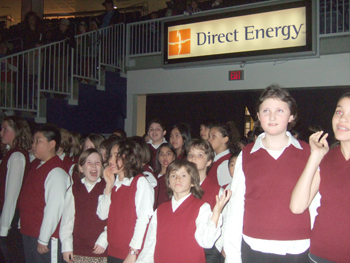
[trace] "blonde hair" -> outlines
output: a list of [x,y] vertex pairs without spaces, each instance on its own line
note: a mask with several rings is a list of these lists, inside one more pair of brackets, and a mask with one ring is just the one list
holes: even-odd
[[15,132],[15,137],[13,141],[12,145],[13,149],[15,147],[21,148],[19,149],[27,151],[31,149],[32,143],[32,137],[31,130],[27,122],[24,118],[17,116],[8,116],[3,119],[3,123],[5,120],[9,125]]

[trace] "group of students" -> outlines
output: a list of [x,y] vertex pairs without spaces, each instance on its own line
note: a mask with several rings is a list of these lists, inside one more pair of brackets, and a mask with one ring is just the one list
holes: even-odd
[[[8,149],[0,164],[0,200],[1,204],[0,233],[0,248],[7,262],[18,262],[19,251],[24,250],[26,262],[153,262],[317,262],[321,263],[340,262],[350,262],[350,213],[348,208],[350,178],[347,171],[350,154],[350,93],[343,94],[338,103],[332,121],[334,133],[338,143],[329,150],[326,133],[318,132],[311,136],[309,144],[295,139],[290,132],[297,120],[297,104],[288,92],[273,84],[264,90],[257,103],[257,127],[261,127],[264,132],[253,142],[239,149],[239,132],[233,122],[222,124],[201,125],[200,139],[191,139],[189,125],[177,124],[171,129],[169,142],[165,140],[166,130],[160,119],[153,119],[148,126],[147,139],[137,136],[126,138],[125,133],[113,135],[107,140],[96,134],[87,137],[82,146],[82,153],[78,155],[67,150],[65,132],[49,125],[42,126],[34,133],[33,140],[28,124],[21,117],[7,117],[2,121],[1,139]],[[30,162],[29,149],[36,158]],[[17,227],[20,218],[20,235]]]

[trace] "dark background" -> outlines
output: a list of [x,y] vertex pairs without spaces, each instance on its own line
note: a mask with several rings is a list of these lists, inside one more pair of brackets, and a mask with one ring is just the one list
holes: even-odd
[[[211,92],[168,94],[147,95],[146,118],[146,124],[155,117],[159,118],[166,124],[167,130],[167,135],[169,135],[173,125],[182,122],[188,123],[192,129],[192,137],[199,137],[199,126],[202,121],[208,119],[214,119],[220,122],[235,121],[237,127],[243,137],[245,118],[245,107],[247,107],[251,115],[255,119],[256,115],[255,106],[257,100],[263,90],[251,90],[249,91],[237,91]],[[333,134],[331,122],[334,111],[339,98],[343,94],[350,91],[350,87],[334,87],[330,88],[287,89],[291,95],[297,102],[299,109],[298,115],[299,119],[298,123],[295,129],[299,132],[313,124],[320,125],[326,132],[330,133],[330,143],[333,139]]]

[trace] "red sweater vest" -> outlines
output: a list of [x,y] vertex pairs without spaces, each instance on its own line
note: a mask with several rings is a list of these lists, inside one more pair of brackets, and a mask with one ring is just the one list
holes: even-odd
[[181,159],[186,160],[187,158],[186,154],[182,153],[184,154],[180,154],[177,158],[177,159]]
[[219,185],[218,180],[217,170],[220,164],[225,161],[230,159],[231,155],[230,153],[223,156],[213,163],[207,175],[212,180],[218,185]]
[[115,192],[115,186],[112,190],[111,199],[111,203],[107,223],[107,233],[109,246],[108,247],[108,255],[121,259],[125,259],[129,252],[129,244],[133,236],[135,226],[137,218],[136,211],[135,199],[137,188],[137,182],[142,175],[137,175],[133,180],[130,186],[123,185]]
[[157,185],[155,189],[155,209],[161,205],[161,204],[170,200],[168,195],[167,193],[167,189],[165,181],[165,175],[163,175],[159,178],[157,178]]
[[98,198],[103,192],[105,188],[106,184],[103,178],[100,182],[95,184],[94,188],[93,188],[89,194],[85,186],[81,181],[81,179],[77,179],[79,180],[75,180],[72,189],[73,193],[75,202],[75,218],[73,236],[73,242],[74,254],[83,256],[94,257],[107,257],[107,252],[100,254],[96,254],[92,253],[95,243],[107,224],[107,220],[102,220],[97,216],[96,211],[98,204]]
[[[146,163],[143,167],[143,171],[145,172],[149,172],[150,173],[154,176],[154,172],[151,166],[147,164]],[[146,175],[145,175],[146,177],[148,176]]]
[[201,263],[205,262],[205,256],[204,249],[200,247],[195,238],[196,225],[195,222],[198,215],[200,207],[203,205],[203,201],[194,197],[191,195],[180,205],[174,213],[172,210],[172,202],[167,202],[158,207],[157,214],[157,228],[156,243],[154,255],[154,263],[184,263],[188,262],[195,263]]
[[63,160],[63,162],[66,168],[65,170],[68,174],[71,167],[74,163],[72,160],[73,159],[68,158],[70,157],[66,155],[65,156]]
[[243,233],[250,237],[269,240],[298,240],[310,238],[311,227],[310,222],[310,217],[308,209],[303,213],[298,215],[291,213],[289,206],[292,192],[300,176],[304,169],[310,153],[310,148],[308,144],[301,142],[300,143],[303,150],[298,149],[291,145],[285,149],[281,156],[276,160],[264,149],[260,149],[252,154],[250,153],[254,143],[250,144],[243,148],[243,170],[245,175],[246,187],[244,215],[243,229]]
[[318,213],[312,233],[310,251],[314,255],[331,261],[344,263],[350,261],[350,172],[350,160],[346,161],[340,150],[340,145],[330,151],[324,158],[320,165],[320,170],[321,180],[319,189],[321,196],[321,205],[317,211]]
[[[44,209],[46,204],[45,201],[45,181],[47,177],[51,170],[55,168],[61,168],[65,171],[65,167],[62,161],[58,156],[54,156],[49,160],[44,163],[41,167],[37,168],[40,162],[35,160],[32,162],[30,171],[29,171],[27,179],[24,183],[20,197],[20,207],[21,229],[21,233],[30,236],[38,238],[40,234],[40,230],[43,218]],[[55,231],[52,235],[52,237],[58,238],[59,223]]]
[[151,153],[151,164],[154,171],[156,167],[156,159],[157,149],[156,149],[151,145],[153,144],[148,143],[149,148]]
[[203,188],[204,194],[202,200],[210,205],[212,210],[213,210],[214,207],[216,203],[216,195],[219,195],[220,187],[220,186],[207,177],[203,182],[201,185],[202,190]]
[[[23,186],[23,182],[26,180],[30,165],[29,156],[28,152],[21,150],[18,148],[15,148],[11,149],[7,152],[6,153],[2,159],[0,166],[0,214],[3,208],[5,196],[5,188],[7,175],[8,161],[12,154],[16,152],[21,152],[24,156],[26,161],[24,173],[22,184]],[[16,175],[9,175],[12,176],[18,176]]]

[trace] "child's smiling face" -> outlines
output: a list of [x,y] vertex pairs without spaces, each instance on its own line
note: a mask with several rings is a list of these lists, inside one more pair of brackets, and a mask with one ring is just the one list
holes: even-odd
[[85,175],[85,180],[91,184],[95,183],[101,175],[102,171],[102,161],[101,156],[97,153],[91,153],[87,158],[83,166],[79,166],[79,171]]
[[149,128],[148,134],[152,140],[153,144],[157,145],[161,143],[162,142],[164,137],[166,133],[165,129],[164,131],[161,125],[157,123],[152,123]]

